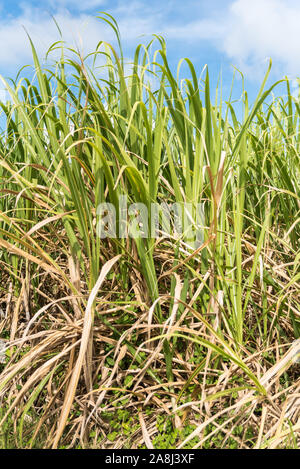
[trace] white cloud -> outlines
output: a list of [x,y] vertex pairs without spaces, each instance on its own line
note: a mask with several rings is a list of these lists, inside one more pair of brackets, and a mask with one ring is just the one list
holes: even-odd
[[262,61],[265,57],[271,57],[274,61],[275,65],[282,68],[282,74],[299,74],[300,70],[300,56],[299,52],[300,48],[300,2],[285,0],[251,0],[251,4],[246,0],[237,0],[231,5],[228,16],[228,24],[226,30],[220,30],[223,41],[221,48],[226,54],[236,60],[241,64],[250,65],[253,63]]
[[[32,63],[32,55],[25,29],[33,41],[39,55],[43,56],[52,43],[61,39],[56,26],[50,15],[37,9],[31,8],[27,6],[19,17],[8,19],[0,20],[0,63],[0,73],[3,74],[3,70],[20,67],[27,63]],[[113,40],[113,33],[104,23],[89,15],[83,13],[79,15],[73,16],[66,11],[56,13],[55,18],[63,34],[63,38],[69,46],[78,46],[85,53],[92,52],[100,40]]]
[[[231,60],[233,64],[239,66],[245,72],[260,73],[258,66],[264,64],[267,58],[271,57],[279,75],[294,74],[300,74],[300,0],[235,0],[228,4],[226,10],[219,16],[217,11],[211,18],[197,19],[184,25],[170,26],[165,31],[167,36],[171,39],[177,39],[195,43],[202,40],[208,40],[220,51]],[[266,69],[264,65],[262,71]]]
[[[33,41],[39,56],[42,58],[52,43],[61,39],[55,23],[45,5],[41,8],[34,7],[29,3],[22,3],[19,16],[0,19],[0,74],[13,71],[28,63],[32,63],[32,55],[28,39],[25,30],[26,30]],[[97,44],[102,40],[114,44],[116,38],[112,29],[104,22],[95,17],[96,12],[92,14],[82,11],[78,13],[72,13],[66,8],[72,4],[72,9],[85,10],[105,2],[101,0],[90,0],[86,2],[77,0],[64,0],[53,2],[57,9],[52,13],[62,32],[63,39],[68,46],[77,47],[85,54],[94,51]],[[136,42],[139,35],[156,33],[156,27],[157,16],[149,14],[151,10],[146,8],[147,15],[143,15],[142,4],[138,2],[132,2],[126,7],[122,4],[111,11],[117,18],[122,37],[127,45],[132,41]],[[51,6],[52,0],[48,0],[46,5]]]

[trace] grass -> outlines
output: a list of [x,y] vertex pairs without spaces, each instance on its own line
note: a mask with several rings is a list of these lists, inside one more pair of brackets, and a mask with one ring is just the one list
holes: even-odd
[[[7,123],[0,140],[0,300],[3,313],[0,319],[1,340],[7,341],[5,363],[0,363],[0,446],[9,448],[299,448],[299,354],[300,172],[300,102],[291,94],[289,80],[285,80],[286,96],[272,97],[278,83],[266,87],[271,64],[252,107],[244,89],[241,100],[243,118],[239,120],[230,97],[224,101],[220,84],[213,102],[208,71],[199,79],[191,61],[184,59],[191,76],[180,81],[170,72],[164,39],[156,36],[147,46],[138,45],[130,72],[124,63],[117,23],[107,14],[101,18],[112,26],[117,36],[119,51],[101,41],[94,54],[85,57],[59,42],[50,47],[47,55],[56,54],[52,66],[42,67],[31,40],[35,79],[2,80],[12,101],[0,104]],[[198,203],[203,208],[201,223],[195,227],[201,234],[200,244],[192,244],[190,231],[177,238],[162,231],[158,238],[100,238],[97,233],[99,203],[111,203],[118,210],[122,195],[131,203],[190,204],[190,216],[195,220]]]

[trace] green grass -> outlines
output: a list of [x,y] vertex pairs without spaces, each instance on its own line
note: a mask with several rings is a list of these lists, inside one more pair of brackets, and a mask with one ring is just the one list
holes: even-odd
[[[299,392],[299,364],[294,360],[300,332],[299,312],[300,166],[299,101],[291,94],[289,81],[285,79],[286,97],[272,97],[278,83],[267,85],[271,62],[255,101],[250,107],[246,90],[242,94],[239,114],[230,97],[222,97],[221,84],[213,96],[208,72],[200,79],[190,60],[184,60],[191,75],[180,82],[170,71],[164,39],[156,36],[147,46],[138,45],[130,71],[124,62],[117,24],[108,14],[101,18],[115,28],[120,50],[102,42],[88,58],[58,42],[49,48],[48,55],[59,50],[62,57],[46,68],[41,65],[31,41],[35,80],[2,81],[10,93],[11,102],[0,104],[7,125],[0,140],[0,301],[6,317],[0,318],[1,338],[8,340],[6,364],[0,365],[1,447],[59,447],[252,448],[299,447]],[[103,202],[111,203],[118,210],[121,196],[127,196],[129,203],[190,204],[193,219],[199,203],[203,206],[200,247],[192,244],[187,231],[179,239],[163,234],[158,238],[101,238],[96,234],[100,215],[96,208]],[[104,57],[107,66],[98,67]]]

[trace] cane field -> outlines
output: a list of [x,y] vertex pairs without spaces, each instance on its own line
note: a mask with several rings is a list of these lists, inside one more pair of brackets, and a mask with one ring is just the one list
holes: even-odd
[[[10,99],[0,102],[2,123],[0,151],[0,448],[195,449],[299,449],[300,443],[300,102],[288,79],[269,84],[270,64],[253,103],[243,88],[238,101],[222,93],[222,81],[210,76],[207,68],[196,70],[189,59],[183,58],[174,72],[169,63],[166,42],[156,35],[149,44],[137,46],[131,66],[124,60],[117,22],[107,14],[101,17],[115,31],[117,48],[102,41],[89,57],[60,43],[50,44],[46,63],[39,57],[30,38],[34,68],[30,79],[24,66],[13,80],[0,77]],[[157,236],[119,236],[118,226],[114,236],[100,236],[101,203],[115,208],[118,223],[121,199],[131,204],[141,204],[148,209],[154,204],[188,208],[188,229],[177,234],[172,213],[168,224],[162,223]],[[191,238],[191,231],[199,234],[196,243]],[[232,96],[237,85],[233,79]],[[201,217],[195,216],[200,205]]]

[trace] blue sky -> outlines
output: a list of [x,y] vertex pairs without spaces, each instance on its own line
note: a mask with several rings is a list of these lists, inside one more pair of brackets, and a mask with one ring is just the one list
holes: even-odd
[[[68,44],[79,44],[85,53],[90,52],[101,39],[114,43],[114,37],[101,21],[95,18],[99,11],[105,11],[113,15],[119,23],[125,56],[129,61],[137,44],[149,42],[152,34],[162,34],[167,42],[168,56],[174,70],[181,57],[189,57],[194,64],[199,76],[204,66],[208,65],[211,78],[214,84],[222,70],[225,97],[229,90],[234,66],[240,69],[245,75],[250,98],[254,98],[266,70],[269,56],[273,58],[273,68],[270,83],[287,75],[293,80],[300,75],[300,0],[154,0],[150,2],[145,0],[85,0],[7,1],[0,1],[0,73],[6,77],[14,77],[21,66],[32,63],[30,48],[22,24],[31,36],[41,58],[50,44],[60,38],[51,16],[55,17]],[[237,81],[237,90],[241,90],[241,82]]]

